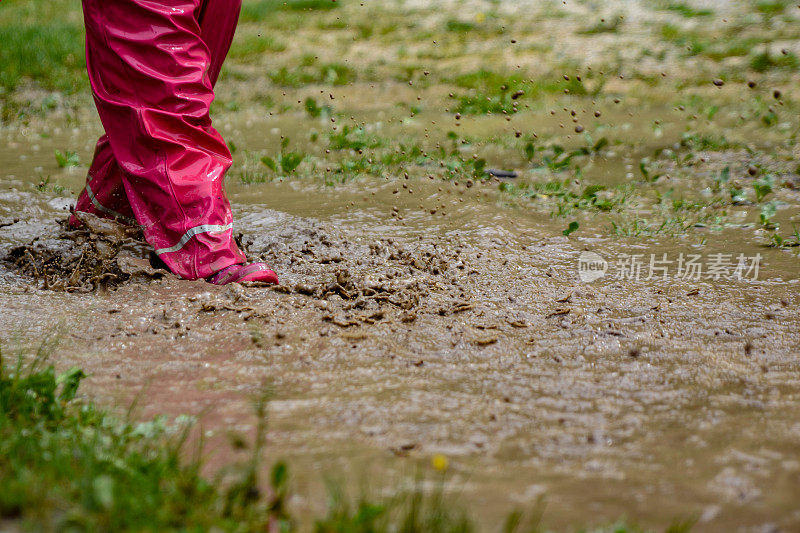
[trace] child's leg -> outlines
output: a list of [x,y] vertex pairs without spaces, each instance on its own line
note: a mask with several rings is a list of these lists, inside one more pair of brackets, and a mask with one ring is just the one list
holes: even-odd
[[[106,134],[98,140],[92,164],[87,175],[87,184],[77,200],[75,211],[91,213],[100,217],[111,218],[129,224],[137,224],[127,196],[122,179],[122,172],[117,163]],[[198,17],[201,29],[201,38],[209,49],[211,64],[208,72],[212,87],[216,84],[219,73],[232,41],[239,16],[242,0],[205,0],[198,8]],[[70,224],[77,227],[81,224],[73,215],[70,219]]]
[[[211,70],[216,66],[215,79],[223,60],[212,61],[211,46],[206,44],[197,17],[217,2],[206,3],[199,0],[83,0],[87,37],[87,64],[97,107],[116,160],[122,171],[122,180],[136,220],[143,226],[146,239],[175,274],[191,279],[208,276],[230,265],[243,262],[245,258],[232,239],[232,215],[223,187],[224,174],[231,163],[230,153],[221,137],[211,125],[208,113],[213,96]],[[226,53],[235,27],[235,18],[225,26],[208,18],[210,36],[223,43]],[[213,32],[211,22],[218,23]]]

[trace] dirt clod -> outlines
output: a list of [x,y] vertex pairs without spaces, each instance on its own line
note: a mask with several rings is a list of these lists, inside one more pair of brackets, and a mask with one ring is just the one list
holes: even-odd
[[139,229],[122,225],[110,220],[102,219],[90,214],[80,213],[78,218],[84,225],[80,228],[70,228],[65,220],[58,223],[61,229],[53,238],[35,238],[29,243],[11,248],[2,261],[21,274],[34,278],[43,289],[72,292],[86,292],[98,289],[113,289],[131,280],[156,279],[169,274],[165,271],[151,267],[149,259],[150,249],[144,241]]

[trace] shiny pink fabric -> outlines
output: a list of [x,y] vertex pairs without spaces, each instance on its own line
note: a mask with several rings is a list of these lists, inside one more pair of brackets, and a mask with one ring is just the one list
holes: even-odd
[[[231,164],[231,155],[221,136],[212,126],[208,111],[214,96],[213,88],[231,43],[239,15],[241,0],[83,0],[88,71],[95,101],[106,134],[99,139],[87,179],[87,187],[80,195],[75,209],[140,225],[148,242],[173,273],[187,279],[204,278],[228,266],[246,261],[233,240],[232,213],[223,187],[224,174]],[[73,216],[71,224],[80,224]]]

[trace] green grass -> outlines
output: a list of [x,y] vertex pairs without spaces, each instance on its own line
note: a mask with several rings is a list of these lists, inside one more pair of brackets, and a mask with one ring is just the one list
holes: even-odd
[[281,52],[286,49],[286,45],[282,42],[270,36],[260,35],[249,35],[235,38],[228,55],[228,59],[243,61],[259,59],[264,53]]
[[[523,102],[538,98],[542,95],[562,93],[566,91],[570,94],[580,96],[590,94],[583,83],[571,75],[568,80],[560,79],[554,74],[536,79],[527,79],[521,75],[500,73],[484,69],[459,75],[449,81],[458,87],[471,90],[468,94],[453,95],[456,102],[452,112],[466,114],[507,113],[516,113],[522,106]],[[595,93],[600,91],[596,88]]]
[[75,167],[80,165],[80,159],[78,153],[73,151],[68,151],[62,152],[59,150],[55,150],[55,157],[57,164],[59,168]]
[[267,74],[270,80],[277,85],[296,88],[311,84],[327,84],[335,86],[340,86],[348,84],[355,80],[356,76],[355,72],[348,66],[341,64],[332,63],[317,66],[311,65],[303,65],[291,68],[284,66],[272,71]]
[[465,33],[473,31],[476,27],[475,24],[455,19],[451,19],[447,21],[445,26],[447,31],[457,33]]
[[349,150],[358,151],[367,148],[378,148],[381,144],[380,139],[370,135],[361,127],[353,127],[345,124],[341,129],[334,131],[328,132],[329,148],[333,150]]
[[755,4],[756,11],[767,16],[774,16],[783,13],[787,7],[792,4],[787,0],[763,0],[765,1],[760,1]]
[[0,102],[3,92],[13,91],[25,78],[33,80],[43,88],[71,94],[89,87],[85,77],[84,43],[82,19],[79,4],[65,0],[55,0],[48,2],[25,0],[4,0],[0,7]]
[[720,61],[730,57],[742,57],[747,56],[752,52],[753,48],[763,42],[761,38],[754,38],[738,39],[732,38],[721,40],[711,40],[707,43],[699,44],[699,41],[695,41],[692,46],[693,50],[702,50],[702,55],[716,61]]
[[790,52],[786,54],[775,55],[768,52],[763,52],[753,56],[750,62],[750,68],[757,72],[764,72],[777,69],[789,70],[796,71],[800,65],[800,61],[796,55]]
[[324,11],[340,7],[342,0],[258,0],[254,1],[245,1],[243,4],[240,18],[240,22],[258,22],[268,18],[279,12],[294,11]]
[[686,18],[706,17],[713,15],[715,11],[708,9],[697,9],[685,3],[671,3],[666,8],[667,10],[678,14]]
[[43,88],[60,91],[69,94],[75,93],[86,88],[89,84],[85,79],[85,61],[83,53],[83,32],[78,26],[53,20],[32,26],[15,24],[4,17],[0,23],[0,66],[0,88],[7,93],[16,89],[24,79],[34,80]]
[[314,531],[318,533],[371,533],[395,531],[404,533],[427,532],[466,533],[476,530],[464,512],[449,510],[452,505],[443,495],[441,477],[438,489],[428,498],[420,491],[416,490],[409,493],[403,493],[384,502],[377,503],[364,499],[352,503],[334,487],[330,487],[331,498],[328,516],[315,522]]

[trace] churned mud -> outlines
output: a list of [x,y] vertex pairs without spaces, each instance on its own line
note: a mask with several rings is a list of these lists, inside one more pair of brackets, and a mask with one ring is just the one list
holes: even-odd
[[168,273],[154,268],[149,264],[150,249],[144,241],[140,230],[99,218],[87,213],[76,213],[83,226],[79,228],[70,228],[66,220],[56,221],[63,231],[49,238],[35,238],[31,242],[11,248],[3,260],[9,268],[29,277],[43,289],[71,292],[87,292],[95,290],[116,288],[138,276],[157,278]]

